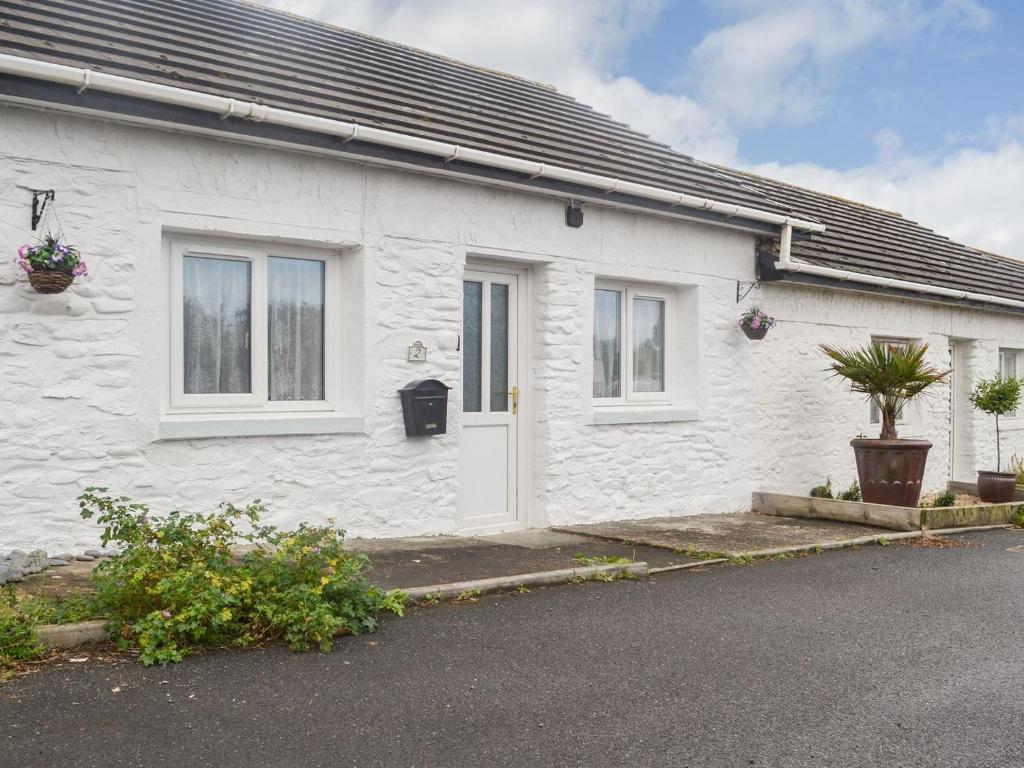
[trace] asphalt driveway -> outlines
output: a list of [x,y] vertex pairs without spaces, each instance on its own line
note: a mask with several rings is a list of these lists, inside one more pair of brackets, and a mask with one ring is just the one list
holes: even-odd
[[958,547],[933,548],[895,544],[771,562],[670,574],[639,581],[548,588],[526,595],[482,598],[479,603],[415,609],[406,620],[389,621],[377,636],[340,639],[333,654],[292,654],[282,649],[204,654],[167,668],[145,669],[133,662],[68,664],[0,686],[0,764],[14,766],[453,766],[1024,766],[1024,553],[1006,551],[1024,543],[1024,531],[1001,531],[957,537]]

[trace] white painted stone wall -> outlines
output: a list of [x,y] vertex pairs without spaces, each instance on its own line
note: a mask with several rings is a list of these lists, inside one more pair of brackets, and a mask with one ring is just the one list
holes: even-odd
[[[753,277],[754,237],[731,230],[589,207],[583,229],[567,229],[558,200],[268,148],[5,106],[0,108],[0,452],[0,549],[40,545],[53,550],[92,545],[97,527],[78,518],[75,498],[86,485],[103,485],[151,504],[156,510],[211,509],[220,501],[266,500],[272,523],[287,526],[333,518],[356,536],[454,533],[459,452],[461,279],[467,257],[514,260],[531,265],[531,381],[523,388],[532,458],[529,486],[530,525],[744,510],[754,489],[799,493],[828,476],[845,486],[855,475],[849,439],[868,428],[867,406],[825,378],[819,342],[861,343],[874,334],[915,337],[931,342],[936,364],[946,364],[949,336],[974,340],[969,361],[978,374],[995,371],[999,346],[1024,347],[1024,318],[783,286],[764,286],[762,302],[781,322],[763,343],[748,342],[736,327],[735,284]],[[165,319],[168,286],[161,238],[174,229],[324,244],[360,243],[355,253],[364,323],[355,329],[361,387],[354,388],[365,419],[365,434],[158,441],[167,350]],[[698,421],[594,426],[590,405],[592,287],[597,276],[697,287],[700,309],[692,338],[700,344],[699,370],[688,393],[701,412]],[[57,297],[35,295],[10,259],[29,239],[29,189],[52,187],[66,237],[83,250],[93,275]],[[448,436],[411,442],[404,436],[396,390],[410,379],[433,375],[453,385]],[[949,391],[937,391],[902,433],[933,440],[926,485],[937,490],[949,477]],[[995,445],[988,422],[965,411],[972,467],[992,464]],[[430,349],[426,365],[406,362],[406,347],[418,338]],[[1004,453],[1024,453],[1024,419],[1006,437]]]

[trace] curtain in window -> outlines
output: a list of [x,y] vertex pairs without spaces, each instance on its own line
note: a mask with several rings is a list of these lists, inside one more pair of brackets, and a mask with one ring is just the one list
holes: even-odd
[[660,300],[645,298],[634,298],[633,303],[633,392],[663,392],[665,388],[665,351],[664,347],[665,319],[665,303]]
[[622,294],[618,291],[597,288],[595,292],[593,345],[593,397],[598,398],[616,398],[622,396],[621,381],[621,352],[622,348],[621,329]]
[[184,393],[189,394],[251,393],[251,263],[247,261],[203,257],[187,256],[183,258],[184,376]]
[[[1013,349],[1001,349],[999,352],[999,360],[1000,374],[1001,378],[1006,379],[1017,378],[1017,367],[1019,352]],[[1010,418],[1016,418],[1020,412],[1016,410],[1005,415]]]
[[269,399],[273,401],[315,401],[324,399],[324,311],[325,295],[324,262],[317,260],[269,257],[268,265]]

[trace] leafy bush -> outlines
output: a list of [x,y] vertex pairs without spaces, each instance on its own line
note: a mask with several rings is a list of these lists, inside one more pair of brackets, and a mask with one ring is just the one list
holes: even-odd
[[956,494],[952,491],[947,489],[935,497],[932,502],[931,506],[936,508],[956,506]]
[[[172,513],[165,517],[152,516],[145,505],[106,495],[106,488],[89,488],[78,498],[83,518],[94,517],[105,527],[101,538],[105,546],[114,541],[124,549],[121,556],[102,562],[93,573],[97,600],[124,641],[134,640],[138,645],[143,664],[176,662],[197,646],[247,646],[257,642],[284,640],[293,650],[330,649],[335,634],[374,632],[381,610],[402,615],[406,595],[394,591],[386,593],[368,581],[369,559],[344,549],[344,532],[330,527],[301,526],[291,533],[259,525],[264,506],[257,500],[242,509],[228,503],[212,514]],[[236,557],[235,548],[243,544],[248,552]]]
[[19,611],[13,587],[0,588],[0,669],[17,662],[37,659],[42,655],[43,649],[36,639],[33,619]]
[[810,491],[810,496],[814,498],[821,498],[832,499],[834,498],[831,478],[827,478],[824,484],[812,487]]
[[1014,513],[1013,522],[1017,527],[1024,528],[1024,505],[1019,505],[1016,509]]
[[838,498],[841,500],[858,502],[862,500],[862,495],[860,486],[858,481],[854,480],[848,488],[840,494]]

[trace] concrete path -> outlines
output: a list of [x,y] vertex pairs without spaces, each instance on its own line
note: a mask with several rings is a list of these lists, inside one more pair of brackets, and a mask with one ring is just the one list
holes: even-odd
[[368,555],[374,564],[373,579],[384,587],[406,589],[431,585],[478,580],[575,568],[598,561],[577,558],[623,558],[637,562],[646,562],[651,568],[697,562],[692,558],[663,549],[600,539],[546,529],[533,530],[479,537],[431,537],[384,539],[352,539],[349,546]]
[[[408,589],[570,569],[600,563],[602,558],[617,558],[646,563],[650,570],[697,563],[713,554],[734,557],[782,547],[802,546],[853,539],[886,531],[862,525],[741,513],[622,521],[472,537],[447,536],[349,540],[348,547],[368,554],[374,565],[372,578],[383,587]],[[96,563],[75,563],[65,568],[53,568],[18,585],[23,594],[44,594],[57,597],[87,589],[89,573]]]
[[1023,531],[995,531],[927,542],[911,541],[792,559],[668,574],[647,579],[557,587],[412,610],[405,620],[389,620],[376,635],[340,638],[331,654],[293,654],[279,647],[247,652],[209,652],[165,668],[144,668],[134,661],[66,663],[0,686],[0,763],[21,768],[173,767],[524,768],[642,768],[1005,767],[1024,766],[1020,649],[1024,646],[1024,553],[1006,551],[1024,543]]
[[870,535],[886,533],[885,529],[851,523],[842,523],[826,520],[797,519],[745,513],[642,519],[560,527],[555,530],[680,552],[697,551],[733,557],[752,554],[760,550],[771,550],[788,547],[821,545],[829,542],[855,539]]

